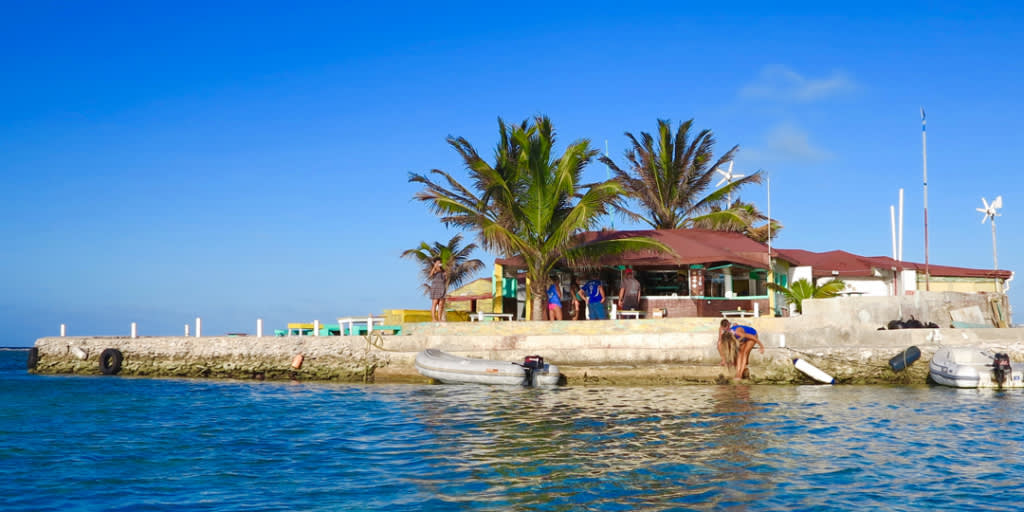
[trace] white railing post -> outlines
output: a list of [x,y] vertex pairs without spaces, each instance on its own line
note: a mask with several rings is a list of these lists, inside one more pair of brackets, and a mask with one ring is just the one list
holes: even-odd
[[258,317],[257,322],[257,337],[263,337],[263,319]]
[[137,338],[137,323],[132,321],[131,326],[131,338],[133,339]]
[[201,318],[197,316],[196,321],[196,330],[195,337],[197,338],[201,337]]
[[320,325],[319,320],[314,320],[313,324],[313,328],[314,332],[313,335],[319,337]]
[[374,324],[372,315],[368,315],[367,320],[367,333],[369,333],[373,331]]
[[65,337],[66,335],[66,325],[62,323],[61,325],[60,323],[60,335],[61,337]]
[[611,304],[611,312],[610,314],[612,320],[617,319],[617,303],[613,301]]
[[755,318],[760,316],[759,313],[759,303],[755,301],[753,304],[753,315]]
[[184,335],[185,337],[189,337],[190,335],[190,324],[185,324],[184,327]]

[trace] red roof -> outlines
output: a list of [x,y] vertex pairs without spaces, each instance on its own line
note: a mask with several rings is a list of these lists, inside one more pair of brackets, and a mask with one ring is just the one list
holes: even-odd
[[[643,236],[652,238],[675,250],[676,255],[649,250],[633,251],[620,255],[604,257],[599,263],[605,265],[628,265],[652,267],[659,266],[676,266],[722,262],[737,263],[757,268],[768,268],[768,246],[755,241],[740,233],[692,229],[679,230],[639,230],[587,232],[581,236],[585,242]],[[496,263],[513,268],[522,268],[524,264],[522,258],[514,257],[505,259],[495,259]]]
[[[839,250],[818,253],[797,249],[780,249],[776,251],[780,258],[787,260],[799,266],[811,266],[813,277],[822,277],[834,275],[833,271],[837,271],[839,277],[847,276],[854,277],[867,277],[875,275],[874,270],[889,272],[898,266],[893,258],[882,256],[866,257]],[[928,271],[930,276],[951,277],[971,277],[1011,279],[1014,272],[1007,270],[976,269],[929,264]],[[914,270],[922,274],[925,272],[925,264],[903,261],[899,266],[906,270]]]
[[[755,268],[768,268],[768,247],[739,233],[694,229],[674,230],[641,230],[588,232],[580,235],[585,242],[641,236],[650,237],[674,249],[677,255],[666,254],[650,250],[629,252],[622,255],[605,257],[599,263],[603,265],[628,265],[644,267],[677,266],[726,262],[745,265]],[[773,256],[799,266],[812,266],[812,277],[822,277],[834,275],[833,271],[837,271],[839,276],[858,277],[876,276],[875,269],[881,272],[891,271],[897,265],[892,258],[881,256],[869,257],[838,250],[818,253],[799,249],[772,249]],[[1014,273],[1007,270],[992,270],[945,266],[930,264],[929,275],[945,277],[972,277],[1010,279]],[[495,259],[497,264],[513,268],[524,268],[522,257]],[[911,262],[900,262],[903,269],[924,273],[925,269],[923,264]]]

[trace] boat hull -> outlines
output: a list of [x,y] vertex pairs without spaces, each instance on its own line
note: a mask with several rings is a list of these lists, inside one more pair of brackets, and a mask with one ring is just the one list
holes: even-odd
[[946,386],[958,388],[1013,388],[1024,387],[1024,366],[1020,363],[1010,363],[1010,371],[1006,373],[1005,381],[1000,383],[996,380],[992,365],[994,358],[994,354],[977,348],[969,347],[943,347],[936,351],[929,364],[929,376],[935,383]]
[[550,387],[559,385],[560,373],[557,366],[545,363],[542,368],[532,371],[530,375],[531,379],[527,381],[527,369],[520,364],[504,361],[468,358],[454,355],[435,349],[427,349],[416,355],[415,366],[420,374],[445,384],[475,384]]

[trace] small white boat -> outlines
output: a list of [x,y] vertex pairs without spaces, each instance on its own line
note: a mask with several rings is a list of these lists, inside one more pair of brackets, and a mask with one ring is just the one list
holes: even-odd
[[974,347],[942,347],[936,351],[929,364],[929,376],[936,384],[959,388],[997,388],[1024,387],[1022,376],[1024,365],[1010,362],[1007,354],[997,354]]
[[468,383],[498,385],[530,386],[547,387],[559,385],[560,374],[557,366],[545,363],[540,356],[528,356],[522,364],[518,363],[461,357],[434,349],[425,349],[415,357],[415,367],[420,374],[446,384],[457,384]]

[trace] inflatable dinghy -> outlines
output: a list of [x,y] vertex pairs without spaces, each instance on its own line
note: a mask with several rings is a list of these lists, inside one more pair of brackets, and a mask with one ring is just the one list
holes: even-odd
[[468,358],[454,355],[435,349],[425,349],[415,357],[415,367],[420,374],[445,384],[480,384],[549,387],[558,385],[560,377],[559,367],[544,362],[541,356],[526,356],[524,363]]
[[929,362],[929,376],[935,383],[946,386],[960,388],[995,388],[1024,387],[1022,375],[1024,369],[1020,363],[1012,363],[1007,354],[994,353],[973,347],[940,347]]

